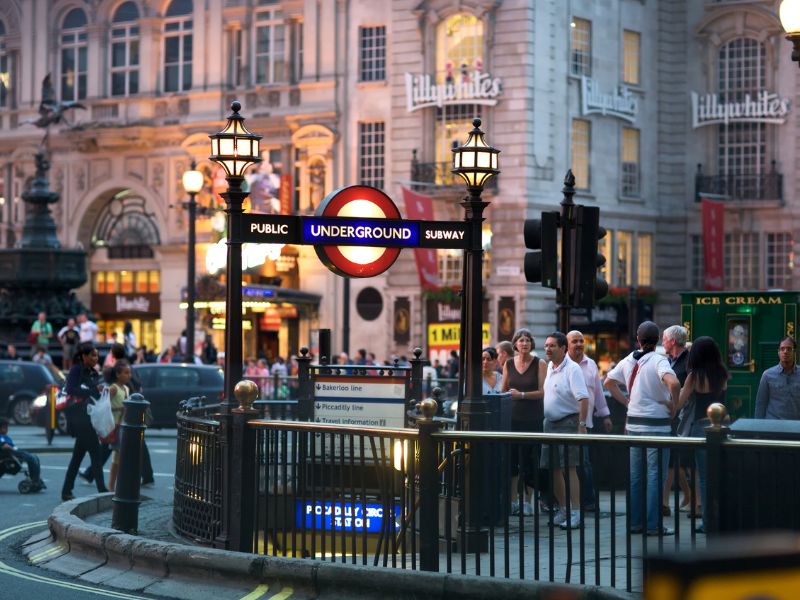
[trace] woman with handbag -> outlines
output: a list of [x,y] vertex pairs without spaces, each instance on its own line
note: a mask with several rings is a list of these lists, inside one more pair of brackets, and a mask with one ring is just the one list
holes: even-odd
[[[679,416],[678,435],[685,437],[705,437],[705,428],[711,424],[707,414],[708,407],[714,403],[725,403],[729,373],[723,362],[720,350],[717,344],[711,337],[701,336],[694,341],[689,352],[687,363],[688,376],[680,393],[677,409]],[[697,527],[696,532],[705,533],[706,501],[706,476],[707,470],[705,450],[695,450],[695,461],[698,475],[703,517],[703,524]]]
[[84,342],[78,348],[75,358],[76,364],[71,368],[66,381],[66,390],[68,397],[66,412],[69,432],[75,439],[72,455],[62,487],[62,500],[66,501],[74,498],[73,491],[74,484],[83,456],[88,453],[90,457],[92,471],[98,492],[103,493],[108,491],[104,483],[98,438],[86,409],[89,402],[98,397],[101,384],[101,377],[96,367],[99,359],[98,351],[91,342]]
[[103,442],[109,444],[112,450],[109,477],[109,487],[112,492],[115,488],[119,465],[120,428],[124,410],[124,401],[130,394],[129,384],[131,380],[132,372],[130,364],[125,359],[116,361],[113,368],[108,370],[107,381],[110,385],[109,390],[112,414],[114,418],[115,428],[109,435],[99,439]]

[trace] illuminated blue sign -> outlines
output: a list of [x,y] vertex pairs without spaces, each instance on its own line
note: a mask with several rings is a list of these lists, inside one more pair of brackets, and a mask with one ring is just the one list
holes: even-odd
[[[324,531],[341,530],[371,533],[379,533],[384,531],[384,505],[379,503],[339,502],[334,503],[330,502],[304,502],[296,500],[296,526],[308,530],[314,529]],[[401,509],[399,505],[394,506],[394,533],[400,530]]]
[[392,247],[415,247],[419,245],[419,226],[418,222],[384,219],[362,219],[315,217],[305,217],[302,221],[302,243],[324,246],[369,246]]

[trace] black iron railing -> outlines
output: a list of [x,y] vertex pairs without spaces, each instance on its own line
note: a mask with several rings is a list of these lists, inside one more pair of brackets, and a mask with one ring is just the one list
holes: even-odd
[[706,175],[699,164],[695,179],[696,201],[699,201],[703,194],[709,194],[713,197],[733,201],[783,201],[783,175],[775,170],[774,160],[771,172],[759,174],[746,174]]
[[173,511],[173,524],[179,534],[200,544],[211,545],[220,533],[222,521],[221,462],[220,443],[220,423],[212,418],[215,406],[188,410],[177,414],[177,440]]
[[[411,171],[412,187],[419,191],[423,191],[438,188],[447,188],[452,187],[463,191],[464,181],[457,175],[452,173],[453,166],[453,162],[419,162],[416,157],[417,151],[413,150],[413,156],[411,166]],[[498,184],[497,181],[499,176],[490,178],[486,185],[486,190],[496,192]]]

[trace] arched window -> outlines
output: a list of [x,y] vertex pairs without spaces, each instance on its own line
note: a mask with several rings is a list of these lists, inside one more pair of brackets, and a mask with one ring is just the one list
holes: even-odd
[[147,212],[144,199],[131,194],[129,189],[114,196],[101,212],[96,222],[92,235],[92,244],[96,246],[103,245],[108,247],[108,258],[146,258],[153,257],[153,246],[160,245],[160,236],[154,214]]
[[[483,51],[484,45],[483,22],[476,16],[464,12],[449,17],[437,26],[437,84],[456,85],[469,80],[473,72],[483,70]],[[472,104],[447,105],[437,109],[436,132],[436,162],[448,163],[452,161],[451,149],[454,142],[460,145],[468,132],[472,129],[471,120],[480,115],[480,107]]]
[[111,53],[110,60],[110,88],[112,96],[126,96],[138,93],[139,75],[139,29],[138,25],[139,11],[134,2],[128,1],[120,5],[115,12],[112,21],[110,48]]
[[[739,176],[749,176],[736,180],[737,189],[729,191],[740,197],[758,198],[760,179],[752,176],[764,174],[766,159],[766,123],[742,123],[719,124],[718,141],[718,167],[720,175]],[[746,93],[755,99],[759,91],[766,89],[766,56],[764,44],[754,39],[746,38],[737,38],[721,47],[718,56],[718,88],[721,103],[736,102],[744,102]]]
[[61,101],[74,101],[85,99],[87,95],[87,20],[85,12],[76,8],[67,13],[62,23],[60,49]]
[[164,22],[164,79],[163,83],[165,92],[175,92],[189,90],[192,85],[192,53],[193,49],[192,22],[192,0],[173,0],[167,9]]
[[10,63],[6,48],[6,42],[5,37],[7,33],[4,22],[0,19],[0,108],[4,108],[9,106],[10,76]]

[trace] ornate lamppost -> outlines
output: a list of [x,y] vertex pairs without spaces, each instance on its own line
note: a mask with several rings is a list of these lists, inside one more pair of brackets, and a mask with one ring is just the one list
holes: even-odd
[[[488,418],[487,406],[483,397],[481,367],[483,306],[482,269],[483,256],[482,235],[483,210],[489,203],[482,200],[481,196],[486,182],[500,172],[498,168],[498,155],[500,151],[486,144],[483,132],[480,128],[481,120],[477,118],[473,120],[474,127],[463,145],[452,149],[454,159],[452,172],[462,177],[466,184],[468,195],[461,203],[465,210],[465,220],[467,224],[468,246],[465,253],[464,270],[464,284],[461,320],[464,354],[460,364],[465,373],[465,391],[464,400],[459,407],[459,427],[463,430],[487,430]],[[484,472],[485,458],[479,450],[471,455],[465,483],[465,494],[468,522],[467,526],[468,546],[477,549],[484,545],[482,534],[487,508]]]
[[202,190],[204,179],[202,172],[196,170],[196,164],[192,160],[191,169],[185,172],[182,177],[182,184],[190,199],[183,205],[188,211],[189,229],[188,238],[187,283],[186,343],[186,350],[184,360],[189,363],[194,363],[195,321],[195,269],[196,231],[197,204],[195,197]]
[[225,171],[228,184],[228,192],[221,194],[226,203],[227,225],[227,266],[226,299],[225,354],[224,376],[225,380],[225,396],[221,406],[222,414],[228,413],[232,407],[237,405],[234,395],[234,388],[242,375],[242,295],[241,218],[243,211],[243,202],[248,193],[242,189],[244,181],[244,172],[252,165],[261,162],[259,143],[262,136],[250,132],[244,126],[244,119],[239,113],[241,105],[237,100],[231,103],[232,111],[223,130],[210,136],[212,149],[210,159],[221,165]]
[[781,23],[787,35],[787,39],[792,42],[793,46],[791,57],[793,61],[800,63],[800,0],[782,0],[779,11]]

